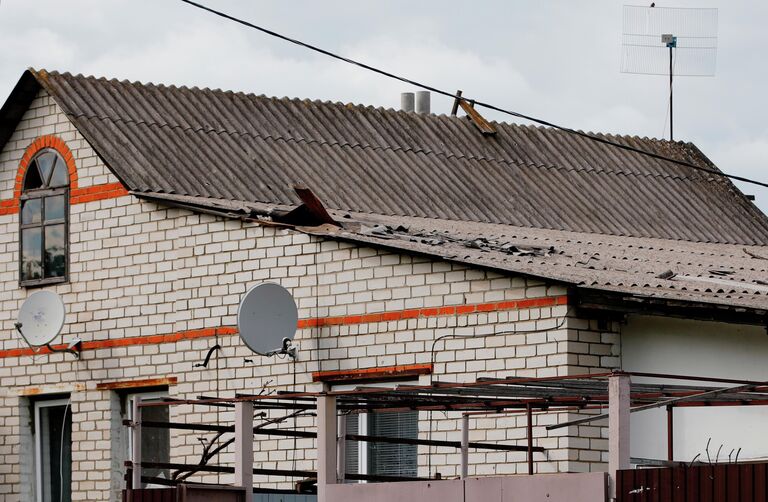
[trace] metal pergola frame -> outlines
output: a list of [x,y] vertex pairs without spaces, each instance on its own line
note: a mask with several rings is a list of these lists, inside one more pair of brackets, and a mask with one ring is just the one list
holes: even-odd
[[[466,476],[466,457],[469,448],[508,451],[527,452],[528,474],[533,474],[533,453],[545,452],[544,448],[533,446],[532,413],[547,411],[602,411],[609,406],[609,378],[616,375],[675,382],[668,383],[632,382],[629,388],[629,413],[664,406],[667,410],[668,461],[673,461],[672,440],[672,415],[674,407],[768,405],[768,382],[698,376],[632,372],[613,372],[569,376],[518,378],[484,378],[471,383],[435,382],[429,385],[401,385],[391,388],[361,386],[352,390],[317,392],[280,392],[268,395],[240,395],[230,398],[169,399],[163,402],[136,403],[137,412],[144,407],[185,405],[233,407],[240,403],[249,403],[250,410],[275,410],[313,412],[317,410],[321,398],[333,398],[335,410],[339,415],[362,413],[381,413],[403,411],[442,411],[462,413],[462,441],[436,441],[428,439],[409,439],[362,435],[343,435],[340,440],[421,445],[459,448],[462,453],[462,474]],[[526,446],[468,442],[468,417],[475,414],[527,413]],[[139,422],[125,422],[136,431],[139,426],[224,433],[237,431],[235,426],[165,422]],[[289,437],[317,438],[319,434],[309,431],[256,426],[252,434]],[[147,467],[162,467],[199,472],[231,472],[232,468],[201,465],[143,463]],[[280,475],[306,478],[315,473],[309,471],[266,469],[253,469],[253,474]],[[608,418],[607,414],[599,413],[587,417],[547,426],[551,430]],[[373,481],[399,481],[418,478],[407,478],[344,473],[346,478]],[[134,472],[134,484],[141,478]]]

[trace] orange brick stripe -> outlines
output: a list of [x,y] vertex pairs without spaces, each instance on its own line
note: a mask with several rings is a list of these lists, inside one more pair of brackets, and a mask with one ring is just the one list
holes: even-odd
[[[416,309],[411,309],[363,315],[299,319],[298,329],[338,325],[351,325],[427,317],[462,315],[473,313],[481,313],[547,307],[567,304],[567,295],[487,303]],[[83,351],[140,345],[153,345],[194,339],[237,334],[236,327],[219,327],[166,334],[84,342],[81,347]],[[35,350],[29,347],[12,349],[0,350],[0,358],[31,356],[51,353],[46,347]],[[57,349],[66,348],[64,343],[53,347]]]
[[474,313],[481,313],[553,306],[567,304],[567,296],[546,297],[477,304],[470,304],[454,306],[423,308],[359,315],[317,318],[312,318],[299,320],[298,326],[300,329],[305,328],[338,325],[351,325],[403,320],[427,317],[462,315]]
[[351,383],[385,379],[395,379],[433,373],[433,365],[429,363],[425,364],[418,364],[390,366],[351,370],[321,371],[312,373],[312,379],[316,382],[320,381],[325,382],[347,382]]
[[[121,183],[116,182],[80,188],[73,188],[70,192],[70,204],[79,204],[129,195],[129,191],[125,189]],[[18,213],[20,205],[18,197],[13,199],[0,200],[0,215],[14,214]]]
[[[232,335],[237,333],[237,329],[233,327],[223,327],[206,329],[186,331],[168,334],[133,337],[126,338],[83,342],[81,345],[81,351],[93,350],[140,345],[154,345],[166,343],[174,343],[183,340],[212,337],[218,335]],[[0,351],[0,358],[29,356],[36,355],[50,354],[52,352],[45,347],[35,349],[28,347],[4,350]],[[52,346],[57,350],[66,348],[66,343]]]
[[8,200],[0,200],[0,215],[14,214],[18,212],[19,208],[18,199],[10,199]]
[[71,190],[70,201],[71,204],[77,204],[129,195],[129,192],[124,188],[122,183],[111,183],[75,189]]
[[14,199],[18,201],[22,191],[22,186],[25,174],[30,162],[38,152],[44,149],[52,149],[58,152],[66,162],[68,168],[70,181],[70,186],[73,190],[77,188],[78,184],[78,176],[73,155],[63,140],[53,135],[39,136],[28,146],[19,164],[15,181],[14,192]]
[[73,155],[63,140],[54,135],[40,136],[28,146],[19,164],[14,185],[14,195],[13,199],[0,200],[0,215],[16,214],[19,210],[24,177],[31,161],[37,153],[44,149],[52,149],[58,152],[65,161],[69,172],[70,186],[70,204],[77,204],[117,197],[128,195],[128,191],[119,183],[111,183],[82,188],[78,187],[78,176]]

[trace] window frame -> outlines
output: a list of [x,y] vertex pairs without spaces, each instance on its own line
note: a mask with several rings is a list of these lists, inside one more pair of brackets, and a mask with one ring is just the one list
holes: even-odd
[[[170,397],[168,389],[154,389],[156,390],[136,391],[123,394],[125,404],[123,417],[128,420],[133,420],[133,403],[136,397],[140,397],[144,401],[161,400]],[[133,462],[133,435],[129,432],[127,436],[127,440],[125,444],[127,445],[127,452],[124,452],[127,460]],[[169,436],[169,457],[168,462],[170,462],[170,433]],[[144,482],[141,487],[145,487]],[[170,414],[170,405],[168,408]]]
[[[136,392],[124,393],[125,405],[124,417],[128,420],[133,420],[133,402],[136,397],[140,397],[144,401],[151,401],[151,400],[168,398],[169,394],[167,390],[156,390],[143,392],[141,391]],[[127,434],[127,459],[133,462],[132,434]]]
[[[43,465],[42,460],[42,439],[41,434],[42,430],[41,423],[41,409],[62,406],[66,407],[65,417],[68,412],[70,419],[70,427],[73,422],[72,417],[72,411],[70,398],[57,398],[53,399],[44,399],[38,400],[33,402],[34,428],[34,445],[35,459],[34,463],[35,473],[35,502],[44,502],[43,497],[43,486],[42,471]],[[70,428],[70,456],[72,444],[71,435],[72,432]],[[72,471],[70,463],[70,472]]]
[[[60,152],[51,148],[44,148],[35,153],[29,163],[22,182],[22,190],[19,197],[18,238],[18,260],[19,282],[20,287],[30,288],[69,282],[70,262],[70,234],[69,230],[70,210],[70,197],[71,181],[69,172],[67,172],[67,185],[51,188],[23,189],[29,169],[38,169],[33,164],[37,158],[46,153],[53,153],[66,167],[66,163]],[[23,279],[23,247],[22,230],[30,228],[41,228],[41,265],[44,276],[45,266],[45,228],[48,226],[64,224],[65,266],[64,275],[57,277],[44,277],[40,279]],[[46,222],[45,217],[45,198],[58,195],[64,195],[64,218]],[[22,224],[22,215],[23,203],[31,199],[41,199],[41,223]]]
[[[374,443],[364,442],[358,442],[357,452],[358,470],[357,474],[370,474],[369,469],[369,450],[375,447]],[[370,427],[371,413],[360,413],[352,415],[348,415],[345,420],[348,421],[353,420],[357,421],[358,430],[357,434],[362,436],[369,435]],[[365,383],[366,387],[376,387],[393,389],[399,385],[418,385],[418,380],[410,379],[398,379]],[[332,386],[333,390],[354,390],[359,386],[356,384],[340,384]],[[345,480],[346,483],[368,483],[365,480],[356,481]],[[415,459],[417,472],[419,467],[418,460],[418,449]],[[416,418],[417,428],[421,417],[417,412]]]
[[[361,447],[361,442],[358,442],[357,454],[358,468],[357,474],[361,474],[365,475],[370,474],[369,458],[371,455],[371,450],[375,448],[376,443],[362,442],[363,447]],[[353,417],[358,421],[358,435],[365,436],[370,434],[371,425],[371,421],[373,417],[373,413],[359,413]],[[415,459],[415,467],[418,472],[418,450],[417,448]],[[418,431],[419,416],[416,411],[416,426]],[[347,416],[347,421],[351,418]]]

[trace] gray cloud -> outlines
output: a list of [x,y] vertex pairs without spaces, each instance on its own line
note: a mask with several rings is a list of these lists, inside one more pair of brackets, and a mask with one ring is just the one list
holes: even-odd
[[[666,126],[666,78],[619,74],[622,3],[612,0],[488,1],[471,5],[456,1],[337,1],[247,2],[232,0],[206,0],[211,6],[367,62],[452,91],[461,88],[467,95],[583,130],[661,137]],[[0,9],[0,99],[6,96],[27,66],[126,79],[218,88],[396,107],[403,85],[292,46],[202,12],[177,1],[130,0],[3,0]],[[768,68],[760,63],[768,43],[762,24],[768,12],[768,4],[747,1],[709,2],[678,0],[674,6],[712,6],[720,8],[718,70],[715,78],[679,78],[675,88],[675,138],[694,142],[725,171],[768,181],[764,164],[768,150],[768,129],[761,114],[768,103],[764,90],[768,77]],[[768,190],[748,185],[743,191],[756,195],[763,210],[768,210]],[[433,109],[447,113],[451,100],[433,97]],[[488,112],[489,119],[506,120],[510,118]]]

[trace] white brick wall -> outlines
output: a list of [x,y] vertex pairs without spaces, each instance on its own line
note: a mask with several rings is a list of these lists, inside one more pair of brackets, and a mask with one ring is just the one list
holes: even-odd
[[[300,233],[162,207],[127,196],[71,206],[70,282],[49,288],[61,294],[68,308],[63,341],[79,336],[84,342],[111,341],[234,325],[240,296],[254,284],[267,280],[282,284],[295,295],[301,319],[362,314],[565,295],[564,288],[454,264],[311,237]],[[200,394],[225,396],[257,392],[265,385],[282,390],[310,385],[312,371],[350,369],[431,362],[435,339],[435,378],[446,381],[471,381],[484,376],[541,376],[564,375],[616,366],[614,330],[601,334],[590,322],[569,317],[567,305],[330,326],[300,330],[295,338],[301,349],[298,363],[255,356],[232,335],[84,351],[80,362],[65,354],[0,358],[0,491],[6,501],[24,500],[30,469],[29,405],[34,393],[45,394],[82,382],[86,390],[72,392],[73,430],[73,500],[106,500],[120,489],[124,435],[120,428],[120,403],[115,392],[96,390],[98,383],[175,376],[179,382],[169,389],[173,397],[193,398]],[[74,153],[81,187],[117,181],[49,97],[41,92],[0,155],[0,199],[10,198],[19,161],[29,143],[42,134],[58,134]],[[550,449],[546,461],[536,462],[539,472],[582,470],[598,467],[605,444],[599,426],[546,433],[543,426],[573,415],[536,415],[535,444]],[[1,350],[26,347],[13,330],[16,310],[32,290],[18,288],[18,215],[0,216]],[[256,462],[264,468],[314,469],[313,441],[286,439],[269,438],[256,444]],[[473,418],[471,439],[524,443],[525,415],[510,414]],[[470,458],[472,475],[524,472],[524,453],[473,452]],[[232,420],[226,409],[179,406],[172,408],[172,421],[217,423]],[[196,463],[202,450],[198,433],[173,433],[173,461]],[[431,438],[458,440],[458,416],[436,413]],[[432,465],[445,476],[457,476],[458,452],[432,448]],[[223,347],[207,368],[193,368],[217,340]],[[499,332],[509,334],[478,338],[452,338],[445,335],[482,335]],[[420,448],[421,475],[426,475],[427,448]],[[296,427],[313,428],[311,416],[297,419]],[[256,478],[273,484],[285,484],[285,478]],[[194,479],[227,481],[229,477],[210,475]],[[422,414],[421,435],[428,437],[426,414]],[[219,464],[231,465],[231,454],[223,454]],[[547,329],[543,334],[520,332]]]

